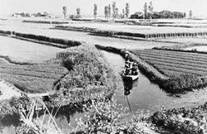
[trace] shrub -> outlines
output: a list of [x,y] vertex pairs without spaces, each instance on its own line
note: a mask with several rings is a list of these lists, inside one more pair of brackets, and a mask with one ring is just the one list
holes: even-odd
[[192,89],[196,89],[204,87],[206,84],[206,79],[196,75],[192,75],[184,74],[177,77],[172,78],[168,80],[167,80],[161,84],[161,87],[167,91],[171,93],[181,93],[187,91],[192,91]]

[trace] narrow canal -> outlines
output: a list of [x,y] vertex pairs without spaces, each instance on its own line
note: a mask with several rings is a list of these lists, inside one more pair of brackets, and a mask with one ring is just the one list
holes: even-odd
[[[131,109],[131,110],[135,112],[139,110],[147,110],[151,111],[151,112],[160,110],[160,109],[162,106],[167,107],[167,105],[176,99],[175,97],[171,97],[166,94],[162,89],[160,89],[158,85],[152,83],[141,73],[139,73],[139,78],[138,80],[134,82],[133,88],[131,91],[130,95],[126,96],[124,94],[124,90],[118,91],[117,92],[114,97],[118,104],[121,104],[127,107],[128,107],[127,99],[128,99]],[[114,70],[115,71],[119,73],[124,69],[124,59],[120,56],[116,54],[111,53],[104,51],[102,51],[107,60],[111,65],[111,66]]]

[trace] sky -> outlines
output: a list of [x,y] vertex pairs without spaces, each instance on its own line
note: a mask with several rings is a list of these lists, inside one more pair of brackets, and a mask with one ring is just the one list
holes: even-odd
[[154,11],[168,10],[179,11],[189,13],[189,9],[193,11],[193,16],[202,17],[207,17],[207,0],[0,0],[0,15],[6,15],[11,14],[15,12],[27,12],[31,13],[38,12],[42,12],[46,11],[57,15],[61,15],[62,13],[62,6],[66,6],[68,10],[68,14],[75,14],[76,8],[80,8],[81,10],[81,15],[85,16],[92,15],[93,13],[93,5],[95,2],[98,6],[98,15],[103,15],[104,13],[104,6],[110,4],[114,1],[117,3],[117,6],[120,10],[124,8],[124,7],[127,1],[128,2],[130,6],[130,12],[131,14],[137,11],[143,11],[143,6],[145,2],[149,2],[152,1],[154,7]]

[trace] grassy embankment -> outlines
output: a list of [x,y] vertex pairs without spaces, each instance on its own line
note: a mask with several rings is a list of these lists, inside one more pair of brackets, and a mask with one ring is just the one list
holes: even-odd
[[64,30],[73,31],[86,32],[91,32],[95,30],[95,28],[86,27],[82,27],[68,26],[63,26],[59,25],[61,26],[56,26],[53,28],[52,29]]
[[29,34],[16,32],[12,31],[8,31],[0,30],[0,34],[4,36],[6,36],[19,39],[33,42],[42,44],[52,46],[63,48],[71,47],[81,45],[81,42],[69,40],[57,38],[49,37],[41,35]]
[[[112,70],[109,66],[107,62],[104,58],[102,54],[93,46],[85,45],[84,44],[80,46],[67,49],[63,52],[62,52],[57,55],[57,59],[59,59],[62,61],[62,65],[68,69],[69,71],[70,72],[61,79],[55,84],[59,86],[60,95],[59,99],[66,98],[71,101],[75,101],[79,100],[81,102],[90,99],[95,99],[97,94],[98,95],[102,94],[103,97],[106,96],[110,97],[113,93],[115,89],[119,88],[120,83],[118,79]],[[61,101],[57,100],[59,101],[57,102],[63,102]]]
[[[199,55],[201,54],[194,55],[194,56],[189,53],[169,53],[168,51],[164,51],[162,55],[161,51],[153,52],[156,50],[132,50],[130,55],[133,60],[137,62],[139,67],[140,71],[144,74],[153,82],[157,84],[168,93],[182,93],[186,91],[192,91],[192,89],[198,89],[207,86],[207,79],[205,74],[206,68],[205,70],[206,66],[204,61],[205,59],[205,55]],[[105,47],[96,45],[100,49],[120,54],[123,56],[123,55],[127,52],[123,50],[110,47]],[[198,58],[200,59],[198,60],[194,60]]]
[[47,20],[24,20],[21,22],[26,23],[35,23],[48,24],[68,24],[68,22],[66,21],[61,21]]

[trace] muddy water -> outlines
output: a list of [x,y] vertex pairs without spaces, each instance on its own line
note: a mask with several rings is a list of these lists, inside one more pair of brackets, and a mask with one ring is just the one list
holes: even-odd
[[[122,90],[117,92],[115,96],[115,98],[119,104],[121,104],[127,107],[130,106],[132,111],[136,112],[136,111],[140,110],[159,111],[162,106],[167,107],[167,105],[175,100],[176,98],[168,96],[162,89],[160,89],[158,85],[152,83],[141,73],[139,73],[139,79],[134,83],[133,88],[131,91],[131,94],[127,96],[124,95],[124,92],[122,88]],[[102,52],[108,61],[111,65],[113,69],[119,73],[124,69],[124,60],[121,56],[111,53],[103,51]],[[127,100],[128,99],[130,105],[128,105]]]

